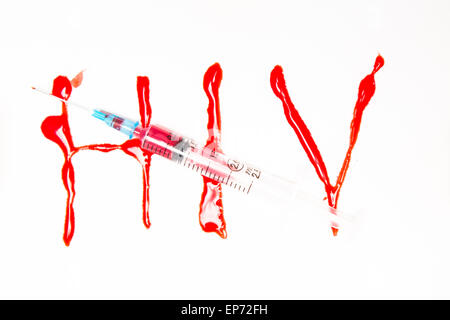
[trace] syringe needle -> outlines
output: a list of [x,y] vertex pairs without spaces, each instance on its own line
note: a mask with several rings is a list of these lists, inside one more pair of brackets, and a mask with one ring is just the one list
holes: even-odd
[[94,109],[90,108],[72,101],[69,101],[56,96],[51,93],[39,88],[32,86],[31,88],[36,91],[43,94],[50,96],[66,104],[77,107],[91,114],[95,113],[94,112]]

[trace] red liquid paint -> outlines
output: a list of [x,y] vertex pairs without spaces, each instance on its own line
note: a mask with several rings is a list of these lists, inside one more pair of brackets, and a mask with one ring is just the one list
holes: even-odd
[[[63,238],[65,245],[69,246],[74,234],[75,226],[75,215],[73,206],[76,193],[75,190],[75,172],[72,163],[72,157],[81,150],[94,150],[104,152],[109,152],[115,150],[120,150],[136,159],[142,165],[143,179],[143,219],[144,225],[148,228],[150,227],[149,210],[149,176],[152,154],[147,151],[143,151],[140,146],[140,141],[136,139],[129,140],[120,145],[108,144],[95,144],[83,146],[74,146],[69,124],[66,104],[62,102],[62,113],[58,116],[49,116],[42,122],[41,129],[45,137],[54,142],[60,147],[64,155],[64,163],[62,169],[62,179],[68,195],[66,206],[66,213]],[[148,126],[151,118],[151,106],[149,100],[149,81],[147,77],[137,77],[137,90],[138,94],[141,126]],[[52,94],[65,100],[69,100],[73,87],[77,87],[81,84],[83,77],[82,71],[71,81],[66,77],[60,76],[55,79],[53,85]]]
[[[350,163],[352,151],[356,142],[360,128],[363,112],[371,99],[375,91],[375,82],[374,75],[384,64],[384,59],[379,55],[376,59],[372,72],[368,75],[360,82],[357,100],[355,106],[351,125],[350,140],[348,149],[342,166],[335,185],[331,184],[324,161],[318,148],[309,130],[291,100],[287,89],[283,73],[281,66],[275,66],[271,74],[270,80],[272,89],[275,94],[282,102],[285,115],[288,122],[292,127],[300,142],[310,161],[313,165],[319,178],[325,186],[325,190],[327,195],[328,205],[337,209],[338,198]],[[332,226],[333,235],[337,235],[338,229]]]
[[[223,238],[227,238],[226,225],[223,214],[222,193],[222,188],[221,184],[207,177],[203,176],[203,191],[201,196],[199,216],[200,225],[205,232],[215,232]],[[217,62],[208,69],[204,76],[203,87],[209,101],[207,110],[208,116],[208,121],[207,125],[208,131],[208,138],[205,147],[211,152],[222,152],[220,145],[221,135],[221,122],[219,97],[218,93],[222,77],[222,69]]]

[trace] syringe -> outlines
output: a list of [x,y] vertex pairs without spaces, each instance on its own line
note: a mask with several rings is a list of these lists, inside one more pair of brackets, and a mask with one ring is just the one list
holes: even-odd
[[320,208],[320,212],[324,213],[329,219],[332,226],[337,229],[341,228],[344,220],[351,220],[351,218],[329,206],[300,189],[297,183],[288,179],[282,178],[262,170],[257,167],[228,156],[221,152],[205,147],[201,147],[192,139],[188,138],[160,125],[152,124],[145,128],[141,127],[138,122],[109,112],[102,109],[90,108],[72,101],[63,99],[41,89],[32,87],[32,89],[55,98],[68,105],[75,106],[89,113],[94,117],[102,121],[107,125],[127,135],[129,139],[139,139],[142,149],[167,159],[179,165],[227,186],[246,195],[259,194],[265,197],[272,197],[284,202],[301,201],[306,201]]

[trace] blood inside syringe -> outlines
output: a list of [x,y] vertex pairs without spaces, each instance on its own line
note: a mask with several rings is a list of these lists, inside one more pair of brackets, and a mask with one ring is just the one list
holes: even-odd
[[[245,164],[239,161],[229,158],[222,153],[210,148],[199,148],[193,140],[182,136],[160,125],[152,125],[148,128],[142,128],[138,126],[134,129],[133,136],[141,141],[143,149],[153,154],[159,155],[188,168],[202,175],[246,193],[249,193],[254,179],[259,177],[248,169],[244,170]],[[116,129],[120,130],[120,120],[118,121]]]

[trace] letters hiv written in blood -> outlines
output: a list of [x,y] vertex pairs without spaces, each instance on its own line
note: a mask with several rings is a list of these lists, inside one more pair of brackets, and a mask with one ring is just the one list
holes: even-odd
[[[142,149],[138,139],[131,139],[120,145],[112,144],[95,144],[80,146],[74,145],[68,118],[67,105],[62,102],[62,113],[57,116],[49,116],[42,122],[41,129],[45,137],[57,144],[63,152],[64,160],[62,171],[62,181],[67,192],[66,211],[63,238],[65,245],[69,246],[73,237],[75,228],[75,219],[74,202],[76,193],[75,186],[75,170],[72,163],[72,157],[80,151],[85,150],[91,150],[103,152],[110,152],[116,150],[120,150],[136,159],[142,167],[143,185],[143,211],[142,215],[144,224],[148,229],[151,225],[149,215],[150,198],[149,194],[150,186],[150,170],[152,153],[147,150]],[[201,196],[199,218],[202,229],[207,232],[215,232],[226,239],[226,226],[223,213],[221,184],[207,178],[203,179],[204,188]],[[208,139],[205,146],[213,150],[220,151],[220,134],[221,126],[218,91],[222,77],[222,69],[217,62],[209,68],[204,77],[204,89],[207,95],[209,102],[207,110],[208,114]],[[145,128],[150,125],[152,110],[149,99],[149,79],[145,77],[137,77],[137,88],[140,116],[140,125]],[[67,101],[70,97],[73,89],[81,85],[83,78],[83,72],[80,73],[70,81],[67,77],[61,76],[54,78],[52,94]]]
[[[120,145],[110,144],[94,144],[83,146],[74,146],[69,123],[66,103],[62,103],[62,113],[57,116],[49,116],[42,122],[41,129],[46,138],[56,143],[61,149],[64,155],[64,161],[62,169],[62,181],[67,192],[66,213],[63,238],[65,244],[69,246],[74,234],[75,224],[74,202],[75,198],[75,172],[71,158],[81,150],[92,150],[104,152],[119,150],[136,159],[142,167],[143,185],[143,222],[146,227],[150,228],[149,209],[150,202],[149,193],[150,184],[149,179],[152,153],[141,148],[139,139],[131,139]],[[308,157],[324,185],[329,205],[333,208],[337,208],[338,197],[350,163],[351,155],[359,133],[363,111],[368,104],[375,91],[375,84],[374,75],[384,64],[383,58],[378,55],[372,72],[361,81],[351,125],[350,143],[340,173],[334,186],[330,182],[325,164],[309,130],[292,102],[287,89],[282,69],[279,65],[272,70],[270,82],[274,93],[282,102],[287,121],[291,125]],[[204,76],[203,87],[208,99],[208,121],[207,125],[208,137],[205,147],[213,152],[221,152],[221,124],[219,94],[219,89],[222,78],[222,69],[217,62],[209,68]],[[202,229],[206,232],[215,232],[224,239],[227,235],[223,212],[222,193],[222,184],[203,176],[203,190],[200,201],[199,220]],[[149,99],[149,79],[145,77],[137,77],[137,86],[141,127],[149,127],[152,111]],[[83,72],[71,80],[64,76],[60,76],[54,79],[52,94],[65,100],[69,99],[73,88],[80,86],[83,79]],[[333,234],[337,235],[338,228],[332,227]]]
[[[363,112],[374,94],[375,90],[375,81],[374,77],[376,73],[384,64],[384,60],[380,54],[376,59],[372,72],[365,77],[360,83],[359,87],[357,100],[354,108],[353,117],[350,127],[350,139],[348,148],[339,174],[336,181],[335,185],[331,184],[324,161],[318,148],[308,128],[290,98],[286,85],[282,67],[276,65],[271,74],[270,80],[272,89],[275,94],[282,102],[284,113],[288,122],[297,136],[300,143],[313,166],[319,178],[324,185],[329,207],[337,208],[338,200],[342,185],[345,179],[347,171],[349,167],[352,152],[356,142],[360,128]],[[336,237],[338,229],[335,224],[332,228],[333,233]]]

